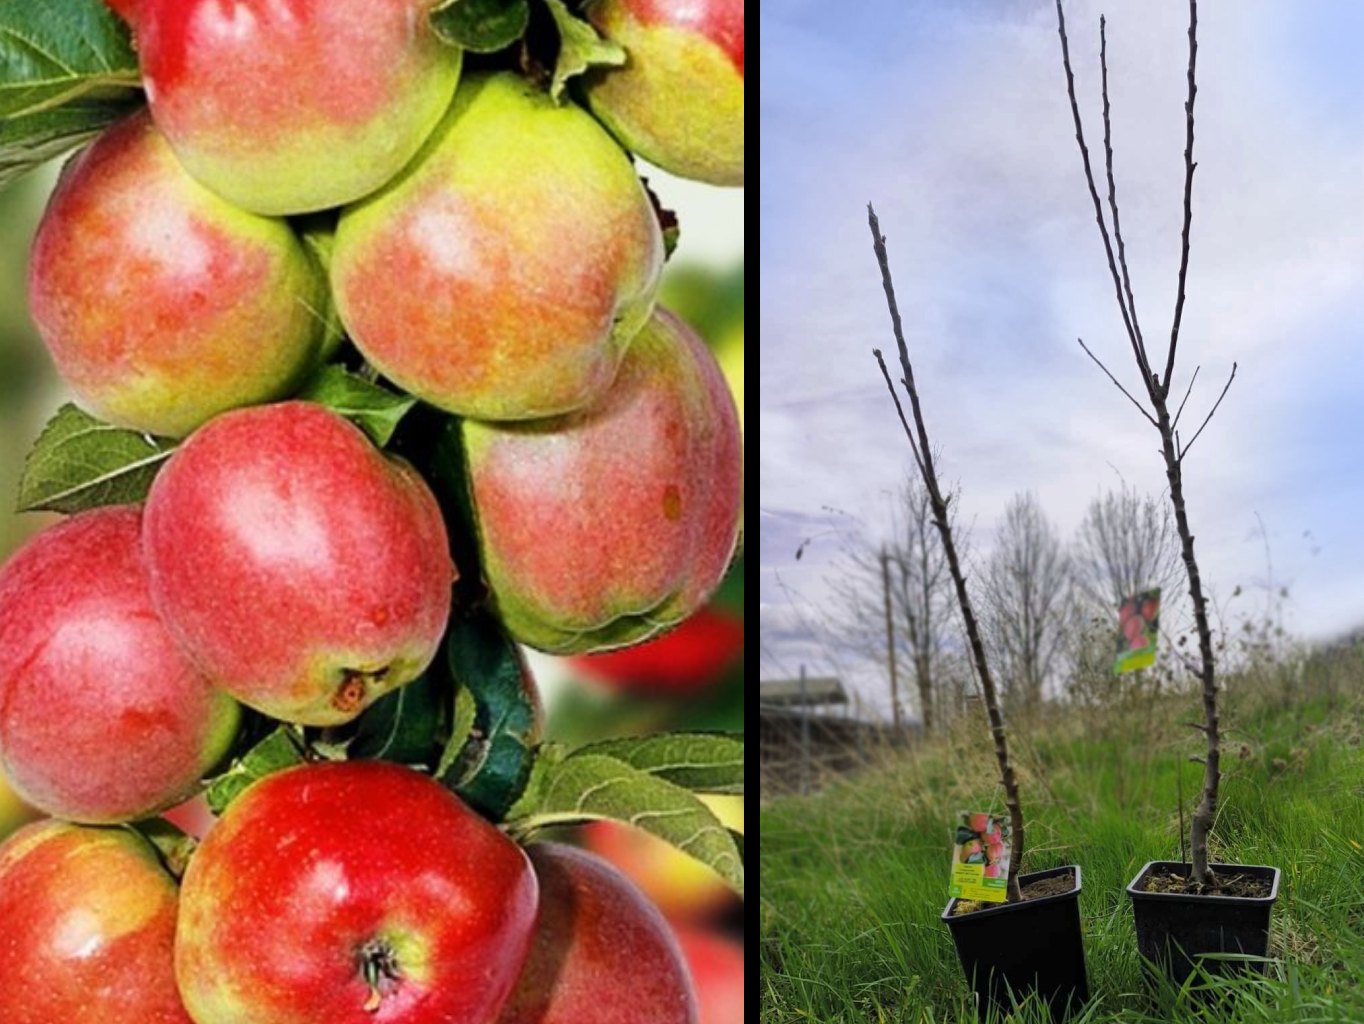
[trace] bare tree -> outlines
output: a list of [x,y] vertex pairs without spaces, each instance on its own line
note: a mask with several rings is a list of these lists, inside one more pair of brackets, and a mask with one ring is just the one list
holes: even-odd
[[1112,613],[1126,596],[1158,586],[1168,593],[1178,582],[1181,571],[1179,540],[1169,507],[1161,501],[1124,485],[1119,491],[1110,491],[1092,500],[1078,529],[1072,547],[1072,563],[1076,588],[1092,614]]
[[985,567],[983,603],[987,634],[1001,670],[1006,702],[1009,707],[1034,710],[1040,706],[1046,682],[1055,672],[1067,638],[1073,604],[1070,565],[1064,545],[1033,493],[1015,495],[997,532],[995,545]]
[[974,608],[967,587],[948,512],[949,502],[941,489],[895,297],[885,244],[874,210],[868,203],[868,222],[879,267],[899,357],[902,387],[909,398],[914,427],[909,422],[880,348],[872,350],[896,410],[927,493],[960,610],[972,660],[983,696],[1011,824],[1009,871],[1007,887],[1009,902],[1019,902],[1021,898],[1018,876],[1025,847],[1024,826],[1020,790],[1009,752],[1004,719]]
[[[895,672],[892,662],[906,666],[917,695],[918,712],[925,731],[940,718],[937,708],[942,681],[938,677],[938,666],[951,639],[951,584],[944,553],[933,524],[931,500],[922,484],[911,480],[904,483],[893,510],[890,539],[881,543],[860,532],[845,538],[843,556],[829,584],[832,599],[829,620],[831,640],[854,655],[886,665],[888,674]],[[879,626],[887,592],[889,597],[891,648]]]
[[1187,85],[1181,251],[1169,340],[1162,373],[1152,361],[1139,323],[1121,229],[1114,174],[1107,72],[1105,21],[1100,18],[1100,55],[1104,156],[1110,217],[1106,217],[1084,136],[1071,64],[1061,0],[1055,0],[1063,66],[1078,147],[1121,318],[1139,374],[1138,393],[1145,397],[1146,405],[1133,396],[1081,340],[1081,347],[1158,433],[1199,642],[1199,676],[1202,686],[1204,722],[1200,727],[1207,739],[1206,756],[1196,759],[1205,765],[1203,789],[1191,821],[1191,849],[1193,882],[1202,890],[1215,882],[1208,863],[1208,836],[1216,816],[1220,778],[1220,750],[1215,659],[1206,601],[1199,572],[1183,488],[1184,459],[1221,404],[1236,374],[1235,362],[1225,386],[1192,437],[1185,443],[1178,431],[1179,420],[1199,370],[1195,368],[1177,408],[1171,413],[1176,357],[1186,293],[1193,196],[1197,41],[1197,0],[1189,0]]

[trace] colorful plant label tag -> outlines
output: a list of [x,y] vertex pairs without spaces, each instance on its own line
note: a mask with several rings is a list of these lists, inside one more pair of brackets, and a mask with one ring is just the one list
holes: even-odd
[[1121,674],[1149,667],[1154,664],[1156,657],[1156,646],[1159,626],[1160,588],[1155,588],[1124,598],[1119,610],[1119,632],[1114,670],[1115,674]]
[[1010,852],[1010,827],[1005,819],[986,813],[972,813],[962,811],[956,824],[949,895],[963,899],[990,902],[1006,902]]

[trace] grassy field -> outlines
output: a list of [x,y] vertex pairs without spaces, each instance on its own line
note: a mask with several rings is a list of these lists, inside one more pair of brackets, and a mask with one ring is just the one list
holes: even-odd
[[[1135,947],[1131,909],[1124,888],[1146,860],[1180,858],[1177,787],[1182,783],[1186,808],[1194,803],[1203,768],[1186,760],[1203,738],[1185,725],[1201,713],[1194,694],[1125,696],[1117,705],[1068,711],[1012,729],[1029,828],[1025,872],[1078,861],[1084,871],[1081,904],[1092,1000],[1073,1022],[1364,1022],[1364,652],[1357,648],[1326,658],[1286,663],[1225,679],[1222,703],[1224,779],[1213,852],[1215,861],[1277,865],[1283,876],[1273,919],[1270,963],[1264,976],[1218,982],[1220,1002],[1191,991],[1147,991]],[[972,722],[911,752],[888,753],[869,769],[807,798],[783,797],[761,810],[761,1022],[928,1024],[975,1020],[954,948],[939,916],[947,901],[950,820],[955,811],[1001,808],[985,724]],[[1021,1023],[1046,1019],[1027,1004],[1006,1018]]]

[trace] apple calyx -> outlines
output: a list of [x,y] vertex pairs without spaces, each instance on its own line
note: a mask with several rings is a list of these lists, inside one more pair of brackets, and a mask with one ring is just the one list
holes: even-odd
[[390,665],[374,670],[344,669],[341,683],[332,698],[331,705],[344,714],[354,713],[364,705],[367,692],[371,684],[381,684],[388,673]]
[[373,1013],[379,1009],[387,992],[393,989],[402,976],[396,951],[385,938],[372,938],[360,947],[359,958],[362,975],[371,993],[362,1007],[366,1012]]

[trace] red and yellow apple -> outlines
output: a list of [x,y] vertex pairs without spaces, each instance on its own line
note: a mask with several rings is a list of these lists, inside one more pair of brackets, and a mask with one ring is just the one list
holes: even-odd
[[416,678],[433,659],[447,621],[455,572],[440,511],[427,485],[407,463],[384,456],[355,425],[311,402],[288,402],[223,414],[194,434],[168,461],[154,482],[147,501],[144,539],[154,601],[170,629],[203,672],[239,700],[271,716],[309,726],[349,722],[379,696]]
[[678,942],[663,916],[623,874],[589,852],[557,843],[536,843],[528,848],[540,887],[540,910],[530,955],[509,1003],[496,1021],[506,1024],[696,1024],[695,997]]
[[662,266],[663,244],[656,216],[627,156],[587,113],[569,104],[561,106],[517,74],[470,75],[461,83],[450,111],[414,165],[384,190],[341,214],[330,272],[340,316],[351,338],[374,366],[411,393],[451,413],[491,420],[518,420],[549,416],[581,408],[600,397],[612,382],[626,347],[650,315]]
[[265,777],[236,798],[193,856],[183,879],[175,954],[176,973],[185,1004],[198,1024],[485,1024],[496,1018],[515,982],[530,945],[537,906],[537,881],[524,852],[437,782],[406,767],[378,760],[302,765]]
[[597,69],[588,75],[587,96],[592,109],[624,145],[647,160],[675,174],[721,185],[743,185],[744,175],[744,0],[589,0],[585,9],[590,22],[606,37],[620,44],[627,51],[624,66]]
[[223,757],[237,732],[240,708],[192,665],[154,610],[140,544],[141,511],[126,506],[89,510],[50,527],[29,540],[0,571],[0,770],[31,805],[68,820],[96,823],[119,822],[146,816],[190,796],[201,777]]
[[466,457],[485,573],[504,623],[519,641],[551,653],[584,653],[642,642],[675,625],[702,606],[722,579],[738,541],[742,495],[742,449],[734,401],[711,352],[687,325],[660,308],[631,345],[614,385],[598,403],[579,413],[532,424],[464,423]]
[[266,214],[294,214],[344,205],[382,187],[412,159],[445,112],[458,82],[462,52],[438,40],[426,18],[438,0],[142,0],[121,5],[131,14],[144,84],[153,116],[189,172],[224,198],[246,209]]
[[34,241],[28,281],[30,311],[62,377],[89,411],[118,425],[159,435],[182,437],[220,411],[275,399],[290,393],[317,364],[329,340],[327,276],[286,221],[245,212],[219,198],[188,175],[144,111],[113,126],[67,166],[49,202]]
[[8,980],[0,989],[0,1020],[11,1024],[192,1024],[178,993],[172,965],[177,911],[177,887],[148,842],[129,829],[84,827],[50,820],[27,825],[0,846],[0,970]]

